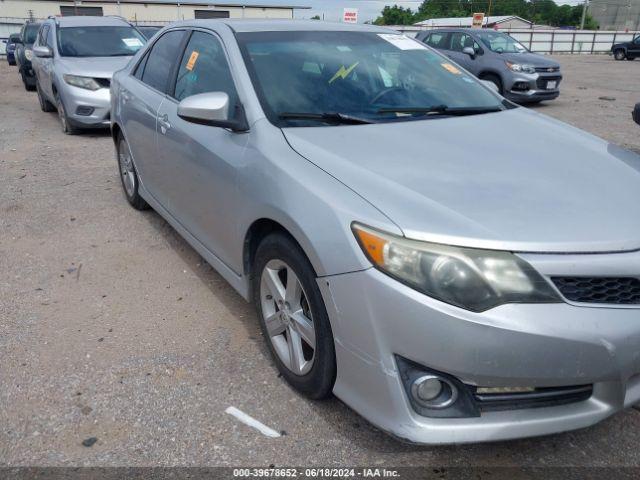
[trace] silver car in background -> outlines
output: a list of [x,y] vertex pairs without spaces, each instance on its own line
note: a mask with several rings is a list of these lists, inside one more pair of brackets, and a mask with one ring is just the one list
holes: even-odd
[[40,28],[33,50],[34,55],[32,63],[36,76],[36,88],[41,109],[46,112],[57,109],[63,131],[70,134],[80,129],[103,127],[108,127],[110,118],[110,99],[109,92],[110,80],[114,72],[124,67],[135,53],[146,43],[145,37],[126,21],[118,17],[101,17],[79,16],[77,17],[57,17],[46,20]]
[[254,301],[266,341],[281,374],[294,388],[313,399],[335,395],[379,428],[405,440],[422,443],[477,442],[547,434],[589,426],[640,400],[640,157],[558,121],[512,104],[438,53],[418,42],[385,28],[315,22],[202,20],[176,23],[164,29],[112,80],[112,131],[125,198],[135,209],[155,208],[245,299]]
[[534,103],[557,98],[560,93],[559,87],[562,80],[559,63],[545,56],[531,52],[523,45],[508,34],[490,29],[461,29],[440,29],[418,33],[415,38],[426,44],[439,50],[458,64],[481,79],[493,82],[504,97],[519,103]]

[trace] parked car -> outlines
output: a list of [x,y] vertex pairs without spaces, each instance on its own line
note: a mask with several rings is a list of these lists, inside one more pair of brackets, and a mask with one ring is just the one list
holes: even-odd
[[316,400],[334,394],[382,430],[414,443],[449,443],[488,441],[547,434],[589,426],[640,400],[640,222],[640,157],[556,120],[512,104],[434,50],[394,31],[374,26],[295,21],[194,20],[175,23],[161,31],[111,82],[111,127],[125,197],[135,209],[154,208],[247,300],[253,299],[267,344],[283,378],[299,391]]
[[640,103],[637,103],[632,113],[632,117],[635,122],[636,123],[640,125]]
[[439,50],[455,62],[479,78],[493,82],[504,97],[519,103],[534,103],[557,98],[560,92],[559,87],[562,77],[558,63],[541,55],[530,52],[527,48],[507,34],[489,29],[442,29],[420,32],[416,35],[417,39],[434,48]]
[[611,47],[611,51],[613,55],[616,60],[633,60],[638,57],[640,57],[640,35],[637,35],[632,41],[619,43],[615,44]]
[[7,40],[5,48],[7,61],[10,66],[16,65],[15,57],[15,53],[16,45],[19,42],[20,36],[19,34],[11,34]]
[[43,23],[33,48],[34,54],[33,67],[37,77],[36,85],[41,109],[46,112],[57,109],[63,132],[71,134],[83,129],[109,126],[110,95],[109,91],[110,81],[114,72],[124,67],[135,53],[143,46],[146,40],[140,32],[120,17],[110,17],[70,16],[48,19]]
[[146,39],[151,39],[157,32],[161,30],[162,27],[158,26],[137,26],[137,29],[144,35]]
[[36,80],[32,65],[33,53],[32,49],[41,23],[28,21],[23,26],[19,35],[20,40],[16,46],[15,55],[17,64],[19,68],[19,73],[26,91],[35,90]]

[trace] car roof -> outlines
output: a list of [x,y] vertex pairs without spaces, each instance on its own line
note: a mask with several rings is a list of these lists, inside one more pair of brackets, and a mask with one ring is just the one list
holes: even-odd
[[172,26],[195,26],[207,28],[214,28],[222,23],[228,26],[237,33],[254,32],[281,31],[352,31],[386,33],[400,33],[398,31],[372,25],[352,25],[341,23],[336,23],[313,20],[286,20],[270,19],[266,20],[260,19],[251,20],[241,19],[202,19],[198,20],[189,20],[173,23]]
[[69,27],[101,26],[128,26],[129,24],[125,19],[115,16],[64,16],[55,18],[56,23],[62,28]]

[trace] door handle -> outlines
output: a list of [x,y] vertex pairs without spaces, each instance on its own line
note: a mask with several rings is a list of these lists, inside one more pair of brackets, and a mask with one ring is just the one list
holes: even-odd
[[171,128],[171,124],[168,120],[168,116],[169,115],[165,114],[163,115],[158,117],[157,119],[158,123],[160,126],[161,133],[164,134]]

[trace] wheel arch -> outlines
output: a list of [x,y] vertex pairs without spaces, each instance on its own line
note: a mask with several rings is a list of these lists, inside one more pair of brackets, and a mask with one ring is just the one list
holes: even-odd
[[296,228],[291,225],[287,227],[283,223],[268,217],[263,217],[253,221],[246,231],[244,236],[242,260],[243,266],[243,273],[249,280],[252,275],[252,267],[258,247],[264,238],[273,233],[281,233],[292,239],[300,248],[310,262],[317,276],[319,272],[319,260],[308,239]]

